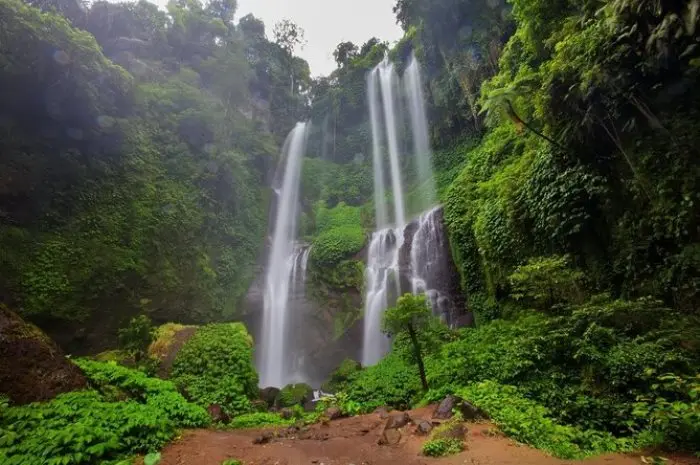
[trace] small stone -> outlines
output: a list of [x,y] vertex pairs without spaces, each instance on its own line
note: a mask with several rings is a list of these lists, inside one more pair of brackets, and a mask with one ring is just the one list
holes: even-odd
[[273,433],[269,431],[265,432],[253,439],[253,444],[266,444],[270,442],[274,437]]
[[378,441],[378,445],[394,445],[399,443],[401,439],[401,432],[397,429],[386,429]]
[[427,435],[432,431],[433,427],[429,422],[425,420],[421,420],[417,425],[416,429],[416,433],[420,435]]
[[342,413],[340,409],[336,407],[331,407],[326,409],[324,413],[326,417],[330,420],[334,420],[342,417]]
[[403,427],[410,423],[411,419],[407,412],[403,412],[398,414],[390,415],[387,421],[385,426],[385,430],[402,428]]

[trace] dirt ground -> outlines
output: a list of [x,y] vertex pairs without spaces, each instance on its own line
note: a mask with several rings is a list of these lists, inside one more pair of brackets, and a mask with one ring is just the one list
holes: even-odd
[[[643,463],[639,455],[607,455],[581,461],[567,461],[553,458],[542,452],[517,443],[499,435],[491,434],[495,430],[491,424],[469,424],[466,441],[467,449],[460,454],[438,459],[420,455],[421,447],[426,438],[415,433],[412,425],[403,427],[401,443],[393,446],[383,446],[376,444],[385,422],[377,413],[332,421],[325,425],[313,425],[304,433],[288,433],[286,428],[275,430],[281,436],[265,444],[253,444],[254,440],[262,435],[264,430],[229,431],[203,430],[188,431],[177,441],[166,447],[162,454],[161,465],[219,465],[225,460],[231,458],[240,460],[246,465],[462,465],[555,465],[559,464],[612,465],[638,465]],[[690,458],[669,457],[668,465],[700,465],[700,460]],[[411,418],[430,418],[431,408],[410,411]]]

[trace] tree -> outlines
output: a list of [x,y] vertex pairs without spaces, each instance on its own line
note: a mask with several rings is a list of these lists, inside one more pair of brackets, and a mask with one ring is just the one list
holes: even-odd
[[284,49],[291,55],[293,55],[295,48],[299,45],[302,49],[306,42],[304,29],[299,26],[290,20],[286,19],[275,24],[273,28],[273,35],[276,43]]
[[406,333],[410,339],[412,346],[416,363],[418,367],[423,389],[427,391],[429,388],[426,376],[425,368],[422,356],[422,350],[418,338],[418,331],[426,327],[430,322],[432,315],[424,295],[415,295],[407,293],[398,299],[395,307],[387,309],[384,315],[383,324],[384,332],[391,336],[398,336]]
[[333,54],[335,60],[339,68],[347,65],[349,61],[357,55],[358,51],[358,47],[354,43],[350,42],[341,42],[336,48]]

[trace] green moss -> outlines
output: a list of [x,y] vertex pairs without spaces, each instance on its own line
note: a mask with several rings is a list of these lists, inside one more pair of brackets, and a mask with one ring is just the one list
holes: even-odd
[[193,329],[198,327],[191,325],[184,325],[176,323],[167,323],[156,328],[153,342],[149,346],[148,351],[148,355],[161,361],[165,358],[177,334],[183,330],[188,329]]

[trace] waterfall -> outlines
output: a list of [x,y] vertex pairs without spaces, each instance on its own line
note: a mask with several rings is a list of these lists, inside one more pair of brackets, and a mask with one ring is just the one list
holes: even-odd
[[364,323],[362,365],[367,366],[377,363],[390,347],[388,339],[381,331],[382,315],[388,304],[388,292],[391,279],[398,283],[398,255],[397,230],[387,228],[373,233],[369,247],[368,260],[366,271],[366,292],[364,314]]
[[417,182],[420,192],[420,209],[424,210],[433,207],[436,202],[436,193],[433,170],[431,160],[431,150],[429,141],[427,120],[419,64],[413,53],[404,75],[405,92],[408,100],[413,140],[414,159],[417,173]]
[[[384,311],[403,292],[426,292],[435,313],[442,315],[448,306],[438,291],[429,288],[427,281],[435,260],[444,260],[444,248],[432,243],[437,240],[436,234],[442,234],[442,229],[435,226],[433,210],[421,215],[417,230],[412,223],[406,224],[405,195],[400,161],[403,154],[399,151],[398,131],[406,122],[396,109],[400,106],[400,81],[392,63],[386,58],[368,75],[367,84],[372,140],[374,179],[374,194],[377,231],[371,236],[366,273],[366,291],[364,311],[364,337],[362,355],[362,362],[364,366],[375,364],[389,349],[389,340],[381,331],[381,324]],[[403,86],[413,145],[413,157],[417,175],[414,183],[419,192],[414,193],[416,206],[424,211],[435,207],[436,198],[426,115],[419,65],[413,56],[403,76]],[[388,218],[384,168],[386,155],[388,157],[393,205],[393,227]],[[401,252],[411,246],[410,263],[401,263]],[[419,242],[415,251],[412,246],[416,238]],[[417,237],[410,237],[409,231],[416,231]],[[402,281],[409,281],[409,285],[402,286]],[[404,243],[407,237],[413,239]]]
[[438,316],[445,322],[450,324],[454,318],[453,311],[453,304],[443,291],[435,289],[446,281],[445,272],[449,273],[449,250],[442,224],[441,208],[437,207],[420,215],[417,221],[418,225],[411,242],[410,257],[411,287],[414,294],[425,293],[434,315]]
[[287,370],[293,363],[288,345],[289,305],[290,289],[295,285],[298,266],[305,269],[306,263],[302,256],[309,254],[295,245],[299,204],[299,193],[302,159],[306,147],[308,128],[306,123],[298,123],[287,138],[283,147],[282,159],[286,160],[282,178],[281,187],[276,187],[277,203],[271,248],[266,271],[263,312],[263,324],[261,342],[260,372],[262,385],[282,387],[286,383],[288,376]]

